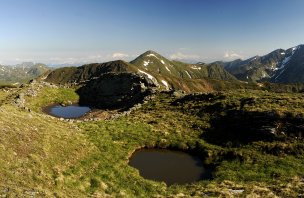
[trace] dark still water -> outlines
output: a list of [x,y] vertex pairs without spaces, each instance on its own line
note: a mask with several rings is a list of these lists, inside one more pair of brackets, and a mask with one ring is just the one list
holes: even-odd
[[141,176],[147,179],[158,181],[164,181],[167,185],[178,184],[183,184],[190,183],[205,179],[211,179],[212,175],[211,169],[205,168],[203,162],[199,157],[190,155],[190,154],[184,152],[167,150],[163,149],[142,149],[135,152],[130,159],[129,165],[139,170]]
[[70,118],[78,118],[84,115],[90,111],[92,109],[86,106],[72,105],[67,106],[55,105],[47,107],[44,111],[48,114],[57,117],[69,119]]

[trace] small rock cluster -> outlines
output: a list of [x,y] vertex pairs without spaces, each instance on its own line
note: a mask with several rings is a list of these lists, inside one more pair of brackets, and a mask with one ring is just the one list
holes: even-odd
[[14,104],[18,107],[23,108],[25,107],[25,102],[24,93],[21,93],[17,95],[14,102],[16,103]]
[[107,120],[110,120],[117,119],[124,116],[130,115],[131,113],[132,112],[141,108],[143,104],[145,104],[149,102],[149,101],[154,99],[155,97],[156,90],[154,90],[152,95],[149,95],[145,97],[141,103],[138,103],[136,104],[132,107],[125,111],[111,115]]

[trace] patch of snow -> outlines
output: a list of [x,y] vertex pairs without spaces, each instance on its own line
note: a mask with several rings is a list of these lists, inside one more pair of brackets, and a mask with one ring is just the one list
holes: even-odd
[[169,86],[167,82],[165,80],[161,80],[162,84],[166,86],[166,90],[169,90]]
[[161,63],[165,65],[165,63],[162,59],[161,62]]
[[[276,70],[280,70],[284,69],[284,68],[286,65],[291,59],[294,53],[294,50],[296,49],[292,48],[293,50],[292,55],[284,58],[284,60],[282,62],[280,67],[276,68]],[[275,79],[280,75],[283,73],[281,71],[280,73]]]
[[290,61],[291,57],[290,55],[289,57],[287,57],[283,60],[282,64],[284,65]]
[[279,69],[277,68],[272,68],[273,71],[277,71]]
[[285,52],[282,52],[279,54],[284,55],[285,55]]
[[188,75],[190,79],[192,78],[190,74],[189,75],[188,71],[185,70],[186,74]]
[[277,69],[283,69],[286,65],[291,59],[292,55],[288,57],[287,57],[283,60],[281,66]]
[[246,78],[249,79],[249,76],[247,74]]
[[146,67],[151,63],[149,59],[148,61],[144,61],[144,66]]
[[200,67],[193,65],[190,67],[195,70],[201,70],[201,67]]
[[242,189],[238,190],[232,189],[228,189],[230,193],[235,194],[241,194],[245,191]]
[[154,54],[151,53],[151,54],[146,55],[149,57],[154,57],[158,59],[158,57]]
[[166,66],[165,65],[166,71],[167,69],[170,73],[171,72],[169,68]]
[[292,50],[292,55],[294,55],[294,53],[301,47],[299,46],[295,46],[297,47],[293,47]]
[[267,66],[268,69],[274,71],[278,70],[277,65],[278,67],[278,62],[275,62],[273,63],[269,66]]
[[283,70],[279,73],[280,74],[275,77],[275,81],[281,74],[282,76],[282,73],[287,69],[283,69]]
[[300,47],[301,46],[295,46],[297,47],[293,47],[292,50],[292,54],[289,56],[284,58],[284,59],[281,64],[282,65],[274,70],[281,70],[279,74],[277,75],[276,74],[271,77],[277,76],[275,78],[275,80],[280,76],[281,76],[286,69],[285,67],[289,62],[294,54]]
[[262,77],[260,78],[264,78],[268,77],[268,74],[266,72],[262,72]]
[[152,80],[155,79],[152,75],[145,72],[141,70],[139,70],[139,72],[145,75],[150,79]]
[[257,58],[257,56],[253,57],[250,61],[250,62],[256,60]]

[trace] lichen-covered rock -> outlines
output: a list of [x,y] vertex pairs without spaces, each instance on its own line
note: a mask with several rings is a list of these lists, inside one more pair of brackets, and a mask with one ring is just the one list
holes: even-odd
[[17,95],[15,99],[15,102],[16,106],[20,107],[24,107],[25,103],[24,93],[21,93]]

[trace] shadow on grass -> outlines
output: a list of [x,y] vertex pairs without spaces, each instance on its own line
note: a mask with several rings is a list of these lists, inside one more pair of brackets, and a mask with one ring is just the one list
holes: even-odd
[[262,112],[248,112],[236,110],[232,110],[223,115],[218,115],[210,121],[211,126],[210,129],[204,132],[201,137],[208,142],[214,144],[224,146],[238,146],[250,143],[256,141],[274,141],[277,137],[277,117],[268,113]]

